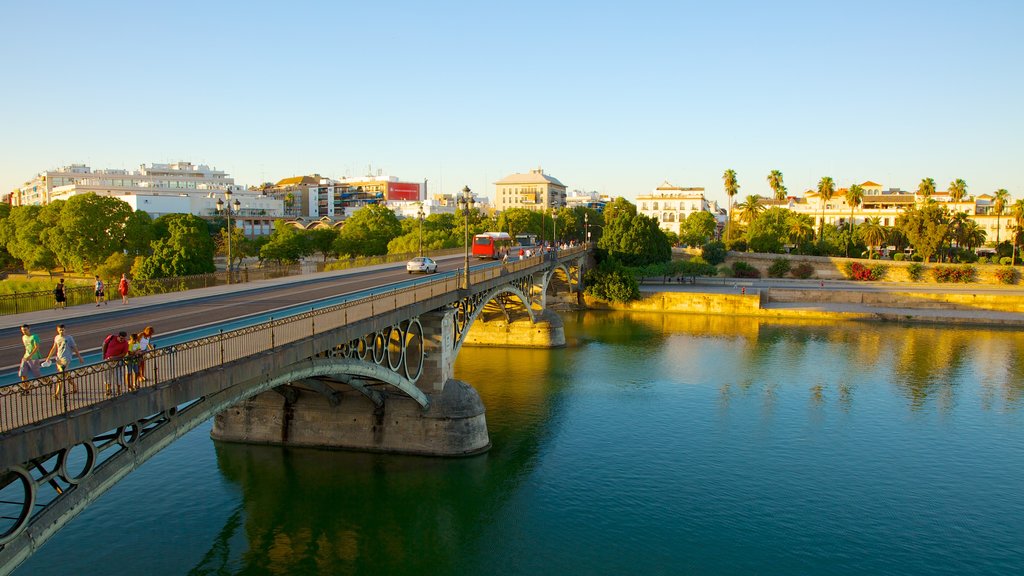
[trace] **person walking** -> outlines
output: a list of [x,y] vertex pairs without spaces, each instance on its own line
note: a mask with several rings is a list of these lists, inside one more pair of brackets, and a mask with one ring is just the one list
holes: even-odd
[[129,282],[125,274],[123,273],[119,282],[118,291],[122,298],[122,304],[127,304],[128,300]]
[[126,370],[126,388],[131,392],[137,391],[140,383],[140,359],[141,351],[139,343],[140,338],[140,334],[131,333],[128,338],[128,351],[125,357]]
[[98,275],[95,275],[94,290],[96,301],[96,306],[99,307],[104,296],[105,287],[103,282]]
[[[56,335],[54,338],[53,344],[46,357],[45,361],[49,361],[51,357],[55,357],[56,366],[58,371],[62,373],[68,370],[73,359],[73,355],[77,355],[79,362],[84,365],[84,360],[81,355],[74,338],[66,332],[64,323],[56,326]],[[75,381],[69,377],[67,379],[67,394],[73,394],[78,391]],[[55,379],[53,397],[59,398],[61,389],[61,378]]]
[[[20,329],[22,334],[22,340],[24,348],[24,354],[19,369],[19,377],[23,383],[31,376],[38,379],[41,375],[39,365],[41,354],[39,348],[39,336],[32,334],[29,324],[23,324]],[[20,384],[21,388],[23,394],[29,394],[29,388],[24,384]]]
[[66,308],[66,297],[64,280],[62,277],[58,282],[54,289],[55,309],[60,309],[62,310]]
[[117,336],[111,335],[107,336],[101,349],[104,360],[116,360],[116,363],[111,361],[111,367],[115,373],[114,380],[115,384],[113,388],[109,380],[105,385],[105,395],[109,397],[115,393],[120,394],[120,382],[124,380],[127,386],[127,375],[125,369],[124,357],[128,354],[129,346],[126,332],[120,331]]

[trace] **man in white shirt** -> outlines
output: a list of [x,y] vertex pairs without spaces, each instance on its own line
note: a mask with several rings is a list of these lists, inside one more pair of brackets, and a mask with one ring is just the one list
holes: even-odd
[[[46,357],[46,361],[55,356],[56,365],[59,372],[63,372],[67,370],[75,354],[81,363],[84,364],[84,360],[81,355],[78,349],[74,338],[66,333],[64,324],[60,324],[55,327],[57,332],[52,346]],[[67,394],[72,394],[76,392],[77,388],[74,380],[68,377],[68,387]],[[61,379],[57,378],[55,381],[54,397],[60,397]]]

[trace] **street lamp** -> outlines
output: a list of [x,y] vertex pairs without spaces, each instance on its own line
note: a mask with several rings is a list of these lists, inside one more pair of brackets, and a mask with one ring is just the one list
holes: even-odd
[[467,291],[470,287],[470,266],[469,259],[470,255],[469,232],[469,218],[470,210],[475,206],[475,199],[469,187],[465,186],[462,190],[460,195],[457,199],[457,203],[459,210],[461,210],[464,216],[465,234],[465,257],[464,266],[465,268],[464,287]]
[[236,214],[240,208],[240,203],[237,198],[231,204],[231,190],[227,189],[224,193],[224,199],[218,199],[216,203],[216,211],[226,214],[227,224],[227,281],[230,285],[232,281],[232,261],[231,238],[233,234],[231,219],[231,214],[233,210]]
[[420,202],[417,214],[419,222],[419,235],[418,250],[418,254],[421,258],[423,256],[422,239],[422,230],[423,226],[424,212],[422,202]]
[[589,213],[585,212],[584,216],[585,222],[585,234],[586,242],[589,246],[590,241],[589,222]]

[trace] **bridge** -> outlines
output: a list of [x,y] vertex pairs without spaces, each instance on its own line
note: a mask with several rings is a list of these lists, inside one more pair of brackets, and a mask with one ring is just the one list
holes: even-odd
[[550,298],[579,294],[588,250],[580,247],[516,261],[475,266],[467,276],[463,270],[384,287],[362,297],[314,302],[306,310],[158,348],[141,356],[145,378],[134,391],[124,364],[109,360],[29,381],[26,394],[17,385],[0,387],[0,575],[11,572],[66,523],[135,468],[199,424],[215,417],[213,436],[222,440],[450,456],[477,454],[490,448],[482,402],[470,385],[453,378],[453,363],[462,345],[555,346],[565,344],[560,321],[548,308]]

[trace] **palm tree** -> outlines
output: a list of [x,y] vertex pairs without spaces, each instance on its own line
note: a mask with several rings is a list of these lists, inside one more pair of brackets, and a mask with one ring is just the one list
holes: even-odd
[[799,246],[803,241],[813,237],[813,222],[810,217],[804,214],[791,213],[787,220],[788,236],[791,243]]
[[933,178],[923,178],[920,183],[917,190],[918,194],[920,194],[926,199],[930,198],[935,191],[935,183]]
[[783,175],[781,171],[777,170],[772,170],[766,179],[774,193],[775,200],[782,201],[786,199],[786,189],[783,183]]
[[949,198],[955,203],[959,203],[966,194],[967,184],[963,179],[956,179],[950,183],[948,190]]
[[821,204],[822,216],[820,225],[819,242],[823,241],[824,224],[825,224],[824,214],[826,203],[832,198],[835,191],[835,185],[833,179],[829,175],[821,178],[818,184],[818,192]]
[[760,202],[760,195],[749,195],[746,200],[746,201],[736,206],[740,211],[740,218],[750,225],[753,221],[760,212],[764,210],[764,206]]
[[887,235],[884,227],[881,223],[881,217],[876,216],[867,219],[859,225],[859,229],[861,237],[865,242],[868,247],[870,260],[871,254],[872,247],[881,247],[885,240]]
[[732,169],[727,169],[723,174],[722,179],[723,177],[725,191],[729,199],[729,207],[727,224],[726,237],[727,239],[731,239],[732,201],[732,198],[738,193],[740,186],[737,181],[736,171]]
[[1016,265],[1016,254],[1019,250],[1020,238],[1024,230],[1024,199],[1019,199],[1012,205],[1011,214],[1014,220],[1015,233],[1014,236],[1014,251],[1012,255],[1012,265]]
[[[862,202],[864,190],[859,184],[852,184],[847,191],[847,202],[849,205],[851,210],[850,227],[850,243],[854,242],[853,241],[854,230],[853,225],[854,211]],[[849,255],[849,242],[847,248],[847,258]]]
[[952,244],[955,239],[958,248],[963,248],[965,243],[964,241],[968,223],[970,220],[969,215],[965,212],[961,211],[953,214],[950,219],[948,232],[949,240],[950,252],[952,252]]
[[987,236],[986,230],[973,220],[969,220],[967,223],[963,232],[963,245],[970,250],[974,250],[985,243]]
[[995,198],[993,203],[993,207],[997,217],[997,230],[996,249],[998,254],[998,248],[1000,241],[1000,217],[1005,209],[1009,194],[1006,189],[1000,189],[995,192]]

